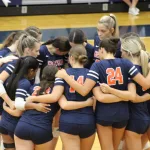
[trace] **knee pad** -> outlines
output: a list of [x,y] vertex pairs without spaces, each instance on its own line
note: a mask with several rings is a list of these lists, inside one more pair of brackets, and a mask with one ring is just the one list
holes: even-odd
[[58,127],[54,127],[53,130],[53,136],[54,138],[58,138],[59,136],[59,128]]
[[15,148],[15,143],[3,143],[4,149]]

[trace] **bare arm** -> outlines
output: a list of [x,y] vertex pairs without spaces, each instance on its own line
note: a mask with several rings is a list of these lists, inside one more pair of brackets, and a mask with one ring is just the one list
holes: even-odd
[[136,99],[131,102],[136,103],[144,102],[150,100],[150,94],[149,93],[145,93],[145,94],[141,96],[137,95],[136,94]]
[[146,89],[150,88],[150,72],[146,78],[141,74],[139,73],[132,79],[135,81],[140,85],[142,86],[144,90],[148,90]]
[[64,87],[62,86],[54,86],[53,90],[51,94],[42,95],[38,96],[31,96],[26,99],[27,102],[33,102],[48,103],[52,103],[57,102],[63,93],[64,89]]
[[82,108],[86,107],[91,106],[93,105],[93,101],[94,101],[92,97],[88,99],[85,101],[79,101],[81,102],[73,101],[67,101],[66,97],[63,95],[62,95],[58,102],[59,102],[60,107],[65,110],[73,110]]
[[1,79],[4,83],[9,76],[10,76],[6,71],[2,71],[0,74],[0,81]]
[[110,94],[104,94],[101,90],[99,86],[98,86],[94,88],[93,89],[93,93],[95,97],[99,102],[106,103],[111,103],[123,101],[123,99],[114,95]]
[[[144,101],[150,100],[150,94],[148,93],[143,94],[145,95],[139,96],[137,93],[136,98],[134,101],[131,102],[135,103],[146,102]],[[150,71],[149,72],[146,78],[148,84],[149,82],[150,84]],[[150,63],[148,65],[150,70],[150,68]],[[136,78],[136,80],[137,80],[137,79]]]
[[8,56],[6,57],[0,58],[0,66],[5,63],[9,62],[15,59],[18,59],[18,57],[12,56]]
[[1,96],[6,103],[8,104],[11,109],[15,109],[14,103],[9,97],[6,92],[5,94],[4,94]]
[[3,81],[4,83],[9,76],[10,76],[6,71],[2,71],[2,73],[0,75],[0,95],[3,99],[10,107],[12,109],[14,109],[14,105],[13,105],[12,101],[7,94],[5,89],[3,85]]
[[50,108],[47,107],[51,105],[49,104],[38,103],[26,102],[25,103],[24,98],[18,97],[16,97],[15,100],[15,108],[21,111],[35,109],[35,110],[40,111],[46,113],[50,111]]
[[109,93],[117,96],[124,100],[135,100],[136,96],[136,87],[134,83],[129,83],[128,86],[128,90],[122,91],[124,90],[119,90],[111,87],[108,85],[104,83],[100,85],[102,92],[103,90],[104,94],[106,89],[107,93]]
[[3,104],[3,109],[8,113],[13,116],[18,117],[20,117],[22,114],[24,112],[17,109],[13,110],[7,106],[6,105],[5,101]]

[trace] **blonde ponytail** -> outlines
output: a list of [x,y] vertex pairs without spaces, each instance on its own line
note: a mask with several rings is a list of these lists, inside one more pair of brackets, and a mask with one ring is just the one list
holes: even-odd
[[113,14],[108,15],[113,18],[115,22],[114,29],[113,37],[114,36],[115,37],[119,37],[119,28],[116,16]]
[[145,78],[148,74],[149,70],[148,66],[149,60],[149,56],[147,52],[143,50],[141,50],[140,53],[140,58],[141,62],[142,72]]

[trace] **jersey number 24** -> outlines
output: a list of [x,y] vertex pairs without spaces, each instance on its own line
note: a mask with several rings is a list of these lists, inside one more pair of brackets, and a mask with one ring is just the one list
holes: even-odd
[[118,84],[123,84],[123,77],[122,72],[120,67],[115,68],[117,69],[109,68],[106,70],[107,78],[107,84],[110,85],[116,85],[117,80],[118,82]]

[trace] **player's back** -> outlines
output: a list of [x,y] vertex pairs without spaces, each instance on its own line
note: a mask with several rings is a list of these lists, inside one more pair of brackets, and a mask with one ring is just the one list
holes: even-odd
[[[96,81],[98,80],[101,85],[101,83],[105,83],[107,84],[113,88],[121,90],[127,90],[128,84],[128,78],[131,77],[131,78],[135,76],[138,72],[137,68],[129,61],[125,59],[115,58],[117,59],[106,59],[99,62],[94,63],[90,70],[88,74],[88,78],[90,78]],[[123,101],[115,103],[102,103],[98,101],[97,100],[96,109],[96,115],[97,117],[102,119],[103,120],[109,121],[113,119],[115,121],[123,120],[122,119],[123,116],[125,121],[126,120],[129,118],[128,103]]]
[[[58,104],[58,102],[54,102],[56,103],[51,103],[49,107],[51,109],[50,111],[46,113],[38,111],[33,109],[34,110],[26,110],[23,114],[20,120],[27,123],[37,126],[47,129],[48,127],[49,129],[49,125],[52,124],[53,118],[57,112],[60,108]],[[37,84],[33,85],[30,89],[30,94],[35,96],[41,87]],[[47,94],[51,93],[52,89],[50,88],[48,88],[45,93]]]
[[[67,120],[71,123],[77,123],[86,124],[90,119],[92,123],[94,119],[94,115],[93,108],[92,106],[83,108],[79,109],[73,110],[66,111],[68,110],[62,110],[62,114],[60,120],[61,121],[65,121]],[[91,92],[86,96],[85,97],[81,95],[77,92],[64,81],[64,94],[66,97],[68,101],[77,101],[77,102],[81,101],[85,101],[90,97],[92,97],[92,92]],[[87,74],[89,70],[85,68],[68,68],[66,71],[72,78],[78,82],[78,83],[83,84],[86,78]]]

